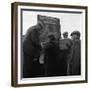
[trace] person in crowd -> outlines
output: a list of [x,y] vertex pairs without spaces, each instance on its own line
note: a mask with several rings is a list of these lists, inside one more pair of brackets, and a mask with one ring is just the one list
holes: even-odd
[[80,32],[76,30],[72,32],[71,35],[72,40],[73,44],[72,49],[72,56],[71,63],[71,67],[70,70],[71,68],[70,73],[71,71],[70,75],[80,75],[81,73],[81,46],[80,33]]
[[71,59],[71,55],[70,54],[72,45],[72,41],[69,37],[68,39],[68,32],[64,32],[63,35],[63,39],[60,39],[60,64],[62,61],[62,65],[59,67],[62,68],[62,74],[60,75],[64,76],[69,75],[70,69],[69,71],[70,68],[69,63]]
[[41,48],[39,36],[41,31],[42,31],[43,26],[39,21],[38,24],[32,27],[31,27],[28,29],[23,41],[23,76],[24,78],[35,77],[39,75],[40,75],[41,71],[40,72],[41,68],[39,63],[39,59],[38,61],[40,54]]
[[45,76],[57,76],[58,74],[58,70],[59,70],[58,66],[59,56],[60,51],[59,50],[59,46],[58,42],[53,34],[49,34],[48,37],[48,42],[44,43],[44,47],[45,51],[44,49],[45,55],[44,62],[45,72]]

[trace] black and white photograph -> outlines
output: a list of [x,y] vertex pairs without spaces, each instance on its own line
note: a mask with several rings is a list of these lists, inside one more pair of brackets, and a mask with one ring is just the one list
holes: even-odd
[[[36,77],[40,77],[57,76],[77,75],[81,75],[81,38],[81,34],[80,30],[83,29],[79,26],[82,25],[82,22],[80,22],[81,17],[80,19],[81,14],[77,15],[77,13],[73,15],[73,14],[68,13],[62,14],[64,13],[59,13],[61,14],[60,17],[56,16],[59,18],[54,17],[53,15],[49,16],[36,15],[37,18],[36,19],[37,22],[36,25],[30,26],[32,27],[27,26],[28,29],[24,32],[23,30],[22,40],[23,58],[23,74],[22,74],[24,78]],[[24,26],[26,30],[25,23],[26,25],[28,24],[29,26],[30,21],[29,16],[27,11],[23,11],[23,13],[26,12],[26,14],[24,14],[23,18],[25,21],[23,25]],[[32,14],[32,17],[30,17],[35,19]],[[30,14],[32,13],[29,10]],[[59,22],[62,21],[62,20],[63,18],[63,22]],[[27,15],[27,17],[24,16]],[[66,27],[65,24],[65,22],[66,23]],[[67,31],[64,31],[65,29]],[[70,38],[69,36],[70,33]],[[64,25],[62,25],[63,23]],[[62,30],[63,28],[64,30]],[[36,12],[37,14],[37,11]],[[61,17],[61,20],[60,19]],[[75,30],[72,30],[73,29]]]
[[[46,85],[51,83],[51,84],[55,83],[60,84],[64,83],[85,82],[87,81],[87,76],[86,78],[87,72],[87,54],[86,56],[87,50],[86,52],[87,46],[86,48],[87,40],[87,35],[86,37],[87,31],[87,7],[83,6],[73,6],[57,5],[37,4],[18,3],[14,3],[12,6],[14,11],[12,11],[13,15],[14,15],[13,26],[13,41],[15,42],[15,46],[14,44],[12,45],[14,49],[13,48],[14,57],[12,62],[14,65],[12,66],[14,71],[12,74],[13,81],[17,80],[16,81],[17,85],[22,85],[20,86],[27,85],[25,86],[39,84],[43,85],[45,83]],[[15,82],[13,85],[15,86]]]

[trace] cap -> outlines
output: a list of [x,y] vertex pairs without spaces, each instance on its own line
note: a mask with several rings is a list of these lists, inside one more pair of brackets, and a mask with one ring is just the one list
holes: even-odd
[[73,31],[71,34],[71,36],[75,34],[79,36],[80,36],[80,32],[78,31]]

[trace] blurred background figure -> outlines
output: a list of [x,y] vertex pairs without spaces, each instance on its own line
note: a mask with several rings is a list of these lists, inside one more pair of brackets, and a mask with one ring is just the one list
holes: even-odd
[[72,50],[72,56],[71,63],[71,67],[70,70],[71,68],[70,73],[71,71],[70,75],[80,75],[81,73],[81,46],[80,33],[80,32],[76,30],[71,33],[71,38],[73,43]]
[[63,35],[64,40],[66,38],[68,38],[68,32],[64,32]]
[[59,43],[60,49],[60,63],[62,63],[62,66],[59,67],[62,68],[62,74],[63,76],[68,75],[70,70],[68,69],[70,68],[69,63],[71,59],[70,50],[71,52],[72,43],[72,41],[69,37],[68,39],[68,32],[64,32],[63,35],[63,39],[60,39],[60,45]]
[[66,50],[70,48],[72,44],[72,40],[69,38],[68,37],[68,32],[64,32],[63,34],[63,38],[61,39],[60,40],[60,49],[62,50]]

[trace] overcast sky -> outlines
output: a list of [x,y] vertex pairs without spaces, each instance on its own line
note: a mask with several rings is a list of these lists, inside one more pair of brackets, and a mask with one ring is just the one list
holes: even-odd
[[23,30],[22,31],[24,32],[22,32],[24,36],[28,28],[36,24],[37,22],[37,16],[38,14],[42,15],[47,16],[55,17],[60,19],[61,29],[61,33],[65,32],[66,31],[70,32],[69,33],[69,35],[72,31],[77,30],[81,32],[82,34],[82,27],[83,23],[82,19],[83,21],[82,17],[83,18],[82,14],[68,13],[62,13],[48,12],[43,12],[29,11],[23,11]]

